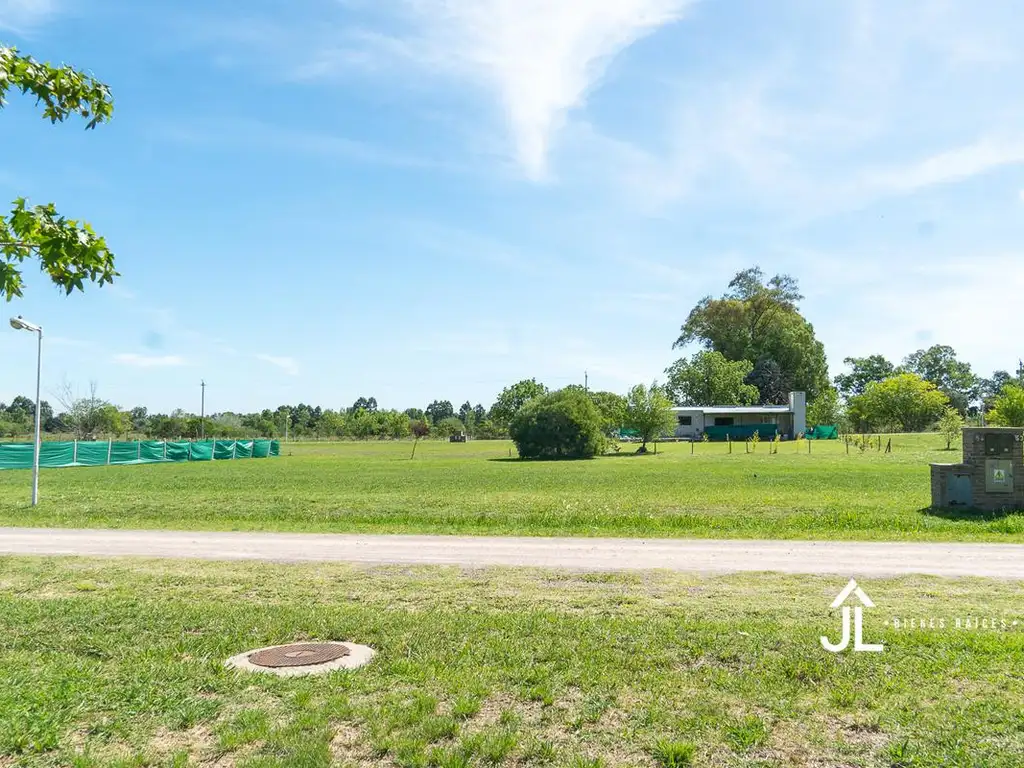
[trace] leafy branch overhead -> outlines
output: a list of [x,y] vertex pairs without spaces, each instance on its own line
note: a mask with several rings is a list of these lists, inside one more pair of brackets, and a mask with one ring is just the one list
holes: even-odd
[[[10,216],[0,216],[0,294],[9,300],[22,295],[23,281],[20,265],[30,257],[38,257],[42,269],[54,283],[69,293],[76,289],[82,291],[86,280],[99,284],[111,283],[118,275],[114,268],[114,257],[103,238],[97,235],[89,224],[61,216],[52,204],[29,206],[23,198],[15,201]],[[91,76],[68,66],[55,67],[19,53],[16,48],[0,46],[0,108],[6,105],[7,94],[13,89],[36,97],[36,103],[43,106],[43,116],[52,123],[61,122],[74,114],[87,120],[87,130],[109,120],[114,110],[109,88]]]

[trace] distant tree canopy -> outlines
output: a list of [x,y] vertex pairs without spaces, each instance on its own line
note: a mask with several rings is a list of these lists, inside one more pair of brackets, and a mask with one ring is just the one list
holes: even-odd
[[869,383],[883,381],[896,373],[895,366],[883,356],[877,354],[862,358],[850,357],[845,358],[843,362],[850,368],[850,372],[837,375],[834,380],[836,387],[841,395],[846,398],[862,394]]
[[952,347],[941,345],[935,345],[927,349],[918,350],[905,358],[901,367],[901,371],[912,373],[931,383],[949,398],[951,405],[962,415],[966,414],[970,405],[980,394],[980,380],[973,373],[969,364],[958,359]]
[[884,429],[908,432],[925,430],[939,419],[949,405],[949,398],[933,384],[912,373],[900,373],[881,382],[870,382],[862,394],[849,398],[847,406],[847,414],[854,428],[863,431]]
[[821,425],[830,426],[840,425],[844,419],[844,411],[837,390],[831,386],[819,392],[817,399],[807,407],[806,418],[808,426],[817,426]]
[[520,457],[528,459],[591,458],[604,450],[605,438],[602,432],[602,414],[592,399],[579,389],[569,388],[532,398],[518,410],[509,428],[511,438],[515,443]]
[[[85,281],[101,284],[112,282],[115,277],[114,258],[104,239],[96,234],[88,223],[65,218],[50,204],[29,206],[25,199],[17,198],[8,217],[0,214],[0,295],[9,301],[23,294],[22,264],[29,258],[38,258],[43,271],[53,282],[68,293],[82,289]],[[69,66],[55,67],[19,53],[16,48],[0,45],[0,109],[6,104],[5,97],[12,88],[34,97],[43,107],[43,117],[56,124],[76,114],[86,119],[86,128],[90,129],[112,117],[113,105],[109,88],[94,78]]]
[[440,437],[447,437],[465,431],[465,424],[457,417],[453,416],[449,416],[434,425],[433,433]]
[[354,403],[350,410],[353,411],[364,410],[370,412],[376,412],[378,408],[378,404],[376,398],[372,397],[368,398],[363,397],[359,397]]
[[1024,426],[1024,387],[1012,382],[1006,384],[998,396],[994,399],[992,408],[987,415],[987,420],[990,424],[998,426]]
[[730,361],[719,351],[700,351],[689,360],[681,359],[666,370],[667,378],[666,395],[677,405],[709,406],[714,405],[750,405],[758,402],[760,395],[756,387],[746,383],[754,366],[747,360]]
[[451,402],[446,400],[442,401],[435,400],[429,404],[425,410],[425,413],[430,422],[435,425],[440,423],[445,419],[455,416],[454,408]]
[[798,312],[798,302],[802,299],[796,280],[788,275],[777,275],[766,281],[764,274],[757,266],[737,273],[729,284],[729,290],[720,298],[704,297],[691,311],[673,347],[679,348],[695,342],[710,351],[719,352],[729,361],[747,361],[753,370],[760,362],[763,374],[772,376],[772,397],[777,397],[777,388],[801,390],[812,400],[828,385],[827,366],[823,346],[815,337],[813,327]]
[[491,410],[491,419],[502,428],[510,426],[517,413],[530,401],[547,393],[547,388],[532,378],[524,380],[505,388],[499,395]]

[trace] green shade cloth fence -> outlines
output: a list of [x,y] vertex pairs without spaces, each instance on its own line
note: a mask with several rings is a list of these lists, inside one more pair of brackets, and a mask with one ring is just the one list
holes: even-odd
[[773,441],[778,431],[778,425],[769,423],[764,424],[736,425],[706,426],[704,431],[710,441],[723,441],[728,439],[734,441],[744,441],[750,438],[757,432],[760,440]]
[[[264,458],[280,455],[280,445],[278,440],[258,440],[179,442],[146,441],[130,442],[42,442],[40,453],[40,467],[49,468],[138,464],[190,461],[215,461],[248,458]],[[33,467],[34,444],[0,443],[0,469],[29,469]]]
[[805,435],[806,439],[838,439],[839,435],[839,430],[837,425],[818,425],[807,431]]

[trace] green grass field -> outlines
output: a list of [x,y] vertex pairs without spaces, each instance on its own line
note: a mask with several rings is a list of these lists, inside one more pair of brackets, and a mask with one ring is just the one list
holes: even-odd
[[960,451],[945,451],[938,435],[894,435],[892,453],[847,451],[841,442],[814,442],[809,456],[806,442],[782,444],[777,456],[763,443],[749,456],[740,443],[729,456],[725,444],[697,444],[692,456],[689,444],[662,444],[657,456],[630,456],[635,446],[625,445],[621,454],[579,462],[525,462],[509,459],[513,446],[506,442],[420,443],[415,460],[409,458],[411,443],[314,443],[285,445],[281,459],[208,463],[43,470],[40,507],[28,507],[29,472],[0,472],[0,525],[474,534],[1024,541],[1024,515],[929,512],[929,461],[958,461]]
[[[883,654],[825,653],[817,638],[838,636],[839,620],[828,608],[843,579],[760,574],[711,578],[676,574],[591,574],[503,569],[363,568],[338,565],[208,564],[158,561],[9,558],[0,560],[0,753],[2,766],[328,766],[552,766],[734,767],[975,766],[1015,768],[1024,762],[1024,583],[924,578],[880,580],[864,584],[878,607],[865,615],[866,641],[886,644]],[[285,680],[227,670],[222,660],[249,648],[304,639],[347,640],[373,645],[380,654],[367,668],[315,678]],[[935,620],[935,629],[895,629],[893,618]],[[996,620],[997,629],[954,627],[965,618]]]

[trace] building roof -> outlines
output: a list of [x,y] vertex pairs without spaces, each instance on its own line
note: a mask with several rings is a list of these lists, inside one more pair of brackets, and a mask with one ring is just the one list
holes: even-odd
[[699,406],[677,407],[672,408],[672,412],[700,412],[708,414],[772,414],[791,413],[792,411],[788,405],[781,406]]

